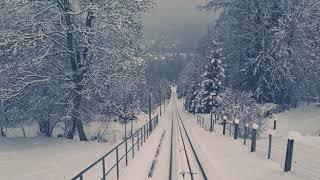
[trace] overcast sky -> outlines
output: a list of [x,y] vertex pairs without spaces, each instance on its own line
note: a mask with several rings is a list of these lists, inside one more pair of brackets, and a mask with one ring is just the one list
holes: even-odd
[[203,0],[156,0],[157,4],[155,8],[151,10],[151,13],[147,15],[144,19],[145,29],[145,38],[149,40],[152,39],[156,39],[160,34],[165,34],[172,40],[179,40],[183,46],[191,47],[195,47],[199,40],[207,31],[208,24],[214,20],[216,16],[213,11],[209,12],[205,12],[197,10],[195,6],[201,4],[207,1]]

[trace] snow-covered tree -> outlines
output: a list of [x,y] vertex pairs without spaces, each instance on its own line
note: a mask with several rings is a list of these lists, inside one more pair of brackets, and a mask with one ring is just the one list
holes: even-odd
[[209,46],[208,51],[206,57],[207,64],[205,67],[205,72],[203,75],[204,80],[202,81],[201,85],[201,89],[198,96],[199,96],[199,110],[206,113],[210,112],[212,110],[217,110],[217,109],[220,105],[219,101],[220,95],[223,90],[223,81],[225,77],[224,71],[224,67],[223,63],[224,59],[222,52],[223,51],[222,49],[217,42],[213,41],[209,44]]
[[[114,0],[110,1],[76,0],[47,0],[15,1],[2,1],[0,13],[2,15],[0,31],[0,45],[7,53],[5,63],[2,67],[1,72],[7,79],[5,88],[1,92],[1,100],[7,104],[19,102],[24,103],[29,100],[35,101],[47,95],[37,95],[36,91],[41,91],[44,86],[49,88],[54,105],[63,103],[65,116],[58,115],[62,119],[68,118],[69,122],[67,137],[72,139],[77,129],[80,140],[87,140],[83,127],[83,122],[87,106],[83,103],[91,99],[101,91],[106,90],[110,81],[122,81],[124,77],[141,77],[132,72],[142,71],[138,67],[142,63],[137,52],[137,41],[142,38],[143,28],[141,20],[142,14],[148,11],[154,3],[150,0],[128,1]],[[31,110],[46,113],[46,108],[35,108],[31,106],[23,111]],[[22,113],[23,119],[30,119],[29,113]],[[27,100],[23,102],[17,100],[23,98]],[[48,99],[37,102],[46,103]],[[28,93],[34,93],[34,96],[29,96]]]
[[[219,18],[213,26],[210,36],[212,36],[221,42],[224,50],[226,59],[225,62],[227,66],[226,71],[226,83],[236,88],[241,88],[246,91],[251,91],[254,98],[260,102],[273,102],[284,105],[289,104],[295,104],[295,94],[301,93],[301,89],[306,92],[308,88],[301,88],[305,85],[300,77],[307,77],[304,75],[312,72],[305,73],[312,61],[307,63],[308,59],[298,57],[305,53],[307,49],[311,49],[315,50],[317,48],[309,48],[313,41],[317,35],[307,31],[310,27],[314,33],[318,31],[311,27],[316,27],[317,21],[317,3],[313,0],[305,0],[301,1],[291,0],[273,0],[269,1],[257,0],[240,1],[232,0],[212,0],[205,5],[199,8],[208,10],[215,9],[220,9],[221,13]],[[308,46],[302,45],[306,42],[310,42]],[[311,15],[313,18],[305,19]],[[308,35],[312,40],[307,40]],[[298,92],[295,90],[300,87]],[[315,53],[307,53],[311,55]]]

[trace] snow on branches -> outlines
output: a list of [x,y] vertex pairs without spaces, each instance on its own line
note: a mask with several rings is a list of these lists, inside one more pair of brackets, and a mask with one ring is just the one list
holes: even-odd
[[[50,119],[54,119],[53,124],[59,119],[69,118],[67,137],[72,139],[77,129],[81,140],[87,140],[82,126],[82,122],[86,114],[103,103],[98,103],[93,106],[89,106],[83,103],[99,100],[103,102],[107,101],[107,96],[98,96],[116,87],[114,84],[126,82],[133,83],[143,79],[143,63],[139,57],[137,42],[142,37],[143,29],[141,18],[153,5],[153,0],[132,1],[128,0],[102,0],[98,1],[86,0],[43,0],[21,1],[14,0],[1,2],[0,38],[1,60],[1,66],[0,76],[5,77],[1,81],[1,104],[10,109],[14,106],[21,105],[21,113],[22,119],[37,119],[37,121],[47,121],[51,123]],[[48,114],[48,108],[36,108],[49,101],[51,105],[57,106],[57,112],[50,112],[55,115],[50,118],[41,115]],[[27,112],[32,112],[42,116],[32,117]],[[36,102],[30,106],[24,107],[25,102]]]
[[223,81],[225,77],[223,63],[224,58],[222,53],[222,49],[219,45],[219,44],[214,41],[213,41],[209,43],[208,52],[206,58],[207,65],[205,67],[205,71],[203,75],[204,80],[203,80],[201,84],[201,88],[198,97],[198,103],[199,101],[198,111],[207,113],[211,111],[212,109],[215,110],[220,106],[219,103],[220,94],[223,90]]

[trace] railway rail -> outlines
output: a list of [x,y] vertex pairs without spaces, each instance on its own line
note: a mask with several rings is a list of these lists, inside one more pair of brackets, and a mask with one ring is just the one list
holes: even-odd
[[[175,139],[174,134],[174,128],[178,128],[178,130],[182,143],[185,161],[183,162],[186,164],[187,170],[186,172],[181,172],[182,175],[184,180],[187,177],[191,177],[188,179],[194,180],[198,177],[197,179],[204,180],[208,180],[208,178],[194,146],[193,142],[191,140],[185,125],[177,108],[175,108],[175,113],[173,110],[172,115],[171,140],[170,154],[169,169],[169,180],[173,180],[174,178],[174,165],[175,167],[174,160],[173,160],[175,155],[174,152],[174,143]],[[175,114],[175,119],[174,116],[174,112]],[[188,175],[190,176],[185,176]]]

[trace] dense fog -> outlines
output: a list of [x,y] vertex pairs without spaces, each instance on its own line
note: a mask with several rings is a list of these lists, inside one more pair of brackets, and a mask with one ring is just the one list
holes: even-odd
[[157,0],[155,7],[151,11],[151,13],[147,14],[143,19],[145,27],[145,40],[155,40],[164,39],[169,40],[173,43],[178,44],[180,48],[184,50],[189,52],[193,49],[195,49],[199,42],[199,41],[208,31],[209,24],[213,23],[217,16],[214,11],[202,11],[196,8],[198,4],[202,4],[206,1],[200,0]]

